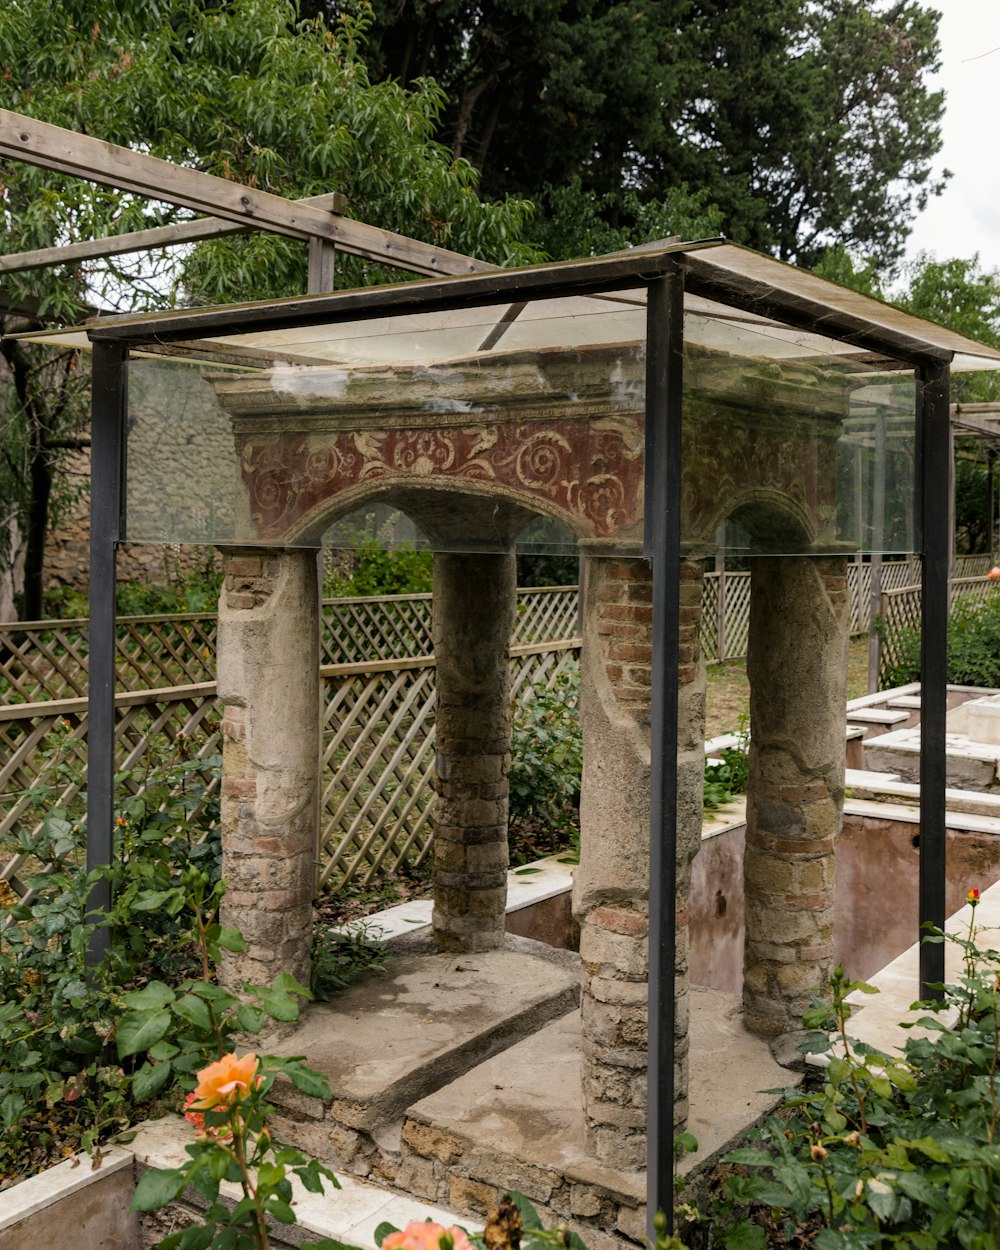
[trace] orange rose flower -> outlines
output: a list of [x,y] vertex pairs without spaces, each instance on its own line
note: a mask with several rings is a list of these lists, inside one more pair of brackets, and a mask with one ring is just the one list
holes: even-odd
[[990,580],[996,581],[1000,580],[1000,566],[995,566],[990,569],[986,576]]
[[970,888],[967,893],[967,902],[971,904],[975,904],[979,902],[980,898],[980,890],[977,888]]
[[204,1111],[231,1105],[247,1095],[259,1082],[257,1074],[259,1062],[255,1053],[249,1053],[241,1058],[231,1052],[198,1073],[199,1082],[194,1092],[194,1097],[190,1103],[189,1110]]
[[403,1230],[389,1234],[382,1242],[382,1250],[440,1250],[443,1239],[447,1239],[455,1250],[473,1250],[464,1230],[454,1226],[446,1228],[440,1224],[429,1221],[425,1222],[413,1221]]

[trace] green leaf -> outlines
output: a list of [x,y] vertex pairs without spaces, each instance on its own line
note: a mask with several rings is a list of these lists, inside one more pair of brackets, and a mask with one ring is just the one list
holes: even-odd
[[896,1206],[896,1195],[894,1191],[888,1184],[875,1178],[870,1178],[867,1183],[865,1191],[865,1196],[869,1207],[880,1220],[891,1220]]
[[136,1072],[132,1080],[132,1095],[139,1102],[145,1101],[166,1084],[172,1072],[171,1062],[167,1061],[153,1064],[147,1063]]
[[287,1224],[297,1223],[295,1213],[289,1204],[276,1197],[270,1197],[265,1204],[265,1212],[280,1223]]
[[294,976],[286,972],[281,972],[274,979],[271,987],[282,992],[293,994],[311,1001],[312,995],[309,989],[301,984]]
[[220,1182],[213,1174],[211,1168],[202,1167],[189,1173],[190,1184],[204,1197],[211,1203],[215,1201],[218,1195]]
[[312,1159],[302,1166],[297,1166],[293,1169],[295,1174],[301,1182],[304,1188],[313,1193],[324,1193],[324,1179],[329,1181],[334,1188],[340,1188],[339,1182],[330,1170],[319,1164],[317,1160]]
[[951,1156],[935,1138],[928,1136],[907,1141],[900,1140],[899,1144],[911,1149],[916,1149],[935,1162],[948,1163],[952,1161]]
[[185,1183],[185,1173],[183,1169],[150,1169],[139,1178],[130,1206],[133,1211],[152,1212],[173,1201],[181,1192]]
[[299,1018],[300,1010],[296,1001],[287,994],[273,987],[246,987],[255,990],[261,1009],[274,1019],[283,1022],[290,1022],[295,1021]]
[[283,1064],[282,1070],[291,1080],[297,1089],[310,1096],[327,1101],[332,1100],[333,1095],[326,1077],[297,1061],[289,1061]]
[[236,1012],[236,1019],[241,1029],[247,1032],[256,1033],[262,1029],[266,1020],[265,1012],[251,1004],[241,1003]]
[[208,1033],[212,1032],[212,1020],[209,1009],[204,1000],[192,994],[188,994],[178,1000],[174,1005],[174,1012],[202,1033]]
[[166,1011],[160,1011],[151,1015],[146,1013],[128,1013],[121,1020],[116,1035],[116,1043],[119,1059],[143,1051],[161,1040],[170,1028],[172,1020],[170,1013]]
[[149,1058],[158,1061],[170,1060],[180,1053],[177,1046],[165,1040],[162,1040],[148,1049],[148,1054]]
[[178,1250],[209,1250],[213,1241],[215,1229],[214,1224],[196,1224],[188,1227],[184,1232],[178,1245]]
[[165,983],[158,981],[153,981],[141,990],[131,992],[124,995],[123,1000],[125,1005],[130,1011],[139,1012],[148,1012],[162,1010],[174,1002],[175,992]]
[[723,1245],[726,1250],[766,1250],[767,1243],[765,1235],[762,1229],[747,1219],[742,1219],[728,1227],[723,1236]]
[[247,945],[239,930],[231,927],[222,927],[217,938],[218,945],[230,952],[238,953],[247,949]]
[[262,1187],[271,1187],[275,1185],[285,1177],[286,1172],[284,1167],[268,1162],[260,1163],[258,1170],[258,1185]]
[[769,1166],[774,1162],[774,1158],[767,1150],[750,1148],[739,1148],[727,1153],[722,1162],[739,1164],[758,1167]]
[[394,1233],[400,1231],[396,1226],[386,1221],[382,1221],[376,1228],[374,1232],[374,1239],[376,1247],[381,1247],[385,1238]]
[[543,1226],[541,1220],[532,1204],[521,1192],[511,1191],[509,1195],[514,1202],[520,1214],[522,1226],[525,1230],[532,1229],[539,1229]]

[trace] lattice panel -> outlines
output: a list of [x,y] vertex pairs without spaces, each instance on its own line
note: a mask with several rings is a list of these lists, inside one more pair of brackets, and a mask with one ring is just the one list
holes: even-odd
[[431,631],[432,597],[426,594],[377,598],[354,598],[328,601],[324,602],[323,663],[349,663],[428,655],[432,650]]
[[987,554],[981,555],[970,555],[956,556],[954,564],[954,575],[957,580],[984,577],[990,568],[990,560]]
[[512,634],[512,642],[516,645],[574,638],[578,632],[578,592],[576,587],[553,587],[549,588],[525,588],[518,591],[517,608]]
[[724,654],[719,658],[724,659],[746,656],[748,648],[751,590],[751,575],[747,573],[726,574],[725,613],[725,639]]
[[[432,849],[435,747],[434,703],[435,669],[432,660],[412,662],[402,672],[391,665],[366,666],[367,671],[329,675],[324,726],[324,778],[321,802],[320,883],[335,891],[351,880],[370,881],[379,873],[422,864]],[[523,698],[530,685],[543,681],[550,686],[578,658],[579,650],[574,641],[513,647],[511,651],[511,699]]]
[[7,702],[34,702],[42,699],[69,698],[85,694],[87,665],[86,620],[68,620],[43,623],[34,622],[0,627],[0,696]]
[[883,561],[881,568],[881,583],[883,592],[910,587],[920,583],[921,575],[921,561],[916,558],[901,560]]
[[887,672],[901,661],[901,636],[905,631],[919,630],[921,622],[921,590],[919,586],[883,592],[881,603],[881,614],[879,669],[880,688],[884,688],[884,682]]
[[130,690],[149,690],[214,680],[217,627],[217,616],[213,613],[119,619],[118,627],[116,668],[119,688]]
[[[0,797],[0,877],[24,894],[18,875],[31,860],[23,846],[22,836],[33,837],[41,826],[41,805],[84,812],[86,753],[86,709],[84,699],[0,708]],[[205,759],[222,751],[214,684],[206,683],[162,692],[120,695],[117,700],[116,749],[119,799],[145,793],[151,754],[167,743],[177,743],[180,734],[190,741],[194,758]],[[217,794],[220,779],[213,767],[201,774],[209,796]],[[190,825],[199,826],[199,812],[190,813]]]
[[719,660],[719,598],[721,578],[719,574],[705,574],[702,585],[700,632],[700,641],[704,660],[709,663]]

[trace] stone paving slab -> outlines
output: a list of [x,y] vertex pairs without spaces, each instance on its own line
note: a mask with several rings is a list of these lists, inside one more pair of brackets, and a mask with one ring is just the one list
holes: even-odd
[[[328,1077],[334,1096],[328,1119],[371,1134],[400,1117],[407,1106],[553,1019],[573,1009],[578,1001],[579,974],[576,956],[521,939],[509,939],[505,949],[475,954],[410,953],[390,956],[384,975],[370,977],[338,994],[332,1002],[311,1005],[299,1026],[277,1044],[263,1041],[260,1047],[282,1054],[305,1054],[311,1067]],[[324,1105],[283,1085],[274,1089],[274,1101],[312,1120],[324,1119]]]
[[[425,1198],[460,1207],[471,1198],[474,1209],[505,1189],[518,1189],[556,1218],[582,1221],[577,1229],[588,1245],[606,1244],[602,1238],[642,1240],[644,1228],[645,1173],[614,1170],[593,1160],[584,1151],[584,1126],[580,1095],[580,1020],[573,1012],[413,1105],[404,1124],[404,1171],[422,1179]],[[744,1031],[738,997],[707,990],[691,991],[690,1128],[699,1140],[699,1151],[684,1161],[684,1172],[696,1168],[776,1105],[778,1097],[760,1092],[793,1084],[798,1078],[775,1063],[766,1042]]]

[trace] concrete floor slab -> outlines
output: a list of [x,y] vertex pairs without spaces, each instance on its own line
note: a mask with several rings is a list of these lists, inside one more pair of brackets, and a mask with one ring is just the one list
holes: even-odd
[[[509,939],[508,949],[459,956],[428,951],[389,956],[384,975],[370,977],[337,995],[333,1002],[312,1005],[294,1031],[276,1043],[264,1041],[260,1047],[277,1054],[305,1054],[311,1067],[327,1076],[334,1095],[330,1118],[347,1127],[371,1133],[399,1118],[407,1106],[550,1021],[574,1008],[578,1000],[579,971],[576,956],[521,939]],[[324,1117],[324,1105],[283,1085],[274,1089],[274,1102],[315,1120]]]

